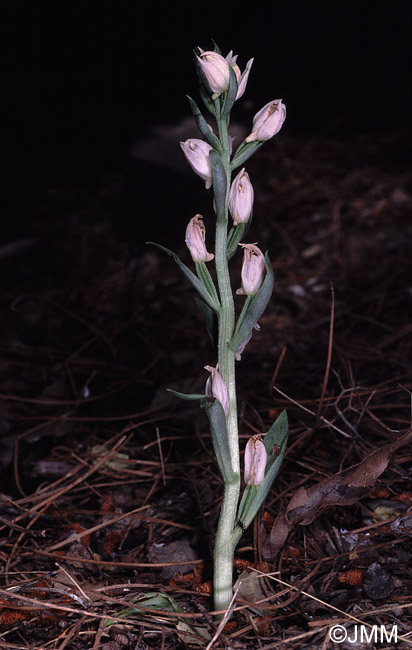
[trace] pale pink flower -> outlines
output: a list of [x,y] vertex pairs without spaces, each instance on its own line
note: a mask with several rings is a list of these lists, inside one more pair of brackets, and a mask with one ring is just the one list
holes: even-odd
[[250,341],[252,337],[253,331],[253,329],[260,331],[260,326],[257,322],[254,327],[249,334],[239,346],[236,351],[235,354],[235,359],[238,361],[242,360],[241,359],[241,355],[242,355],[245,348]]
[[227,385],[218,371],[217,367],[205,366],[205,369],[211,373],[206,383],[205,391],[205,395],[209,397],[213,397],[217,399],[221,404],[227,418],[229,411],[229,398]]
[[244,248],[244,254],[241,275],[241,288],[236,291],[237,294],[244,295],[255,295],[260,288],[264,279],[266,271],[266,266],[263,254],[255,244],[244,244],[240,243],[239,245]]
[[254,191],[248,175],[244,168],[236,176],[231,185],[229,196],[229,202],[228,207],[233,220],[234,225],[247,222],[252,211],[254,198]]
[[236,76],[238,87],[237,95],[236,96],[236,100],[241,98],[245,91],[250,71],[252,65],[254,60],[253,58],[248,61],[246,65],[245,69],[242,74],[238,65],[237,66],[237,61],[238,55],[233,55],[233,51],[230,51],[226,58],[226,59],[234,70]]
[[281,99],[277,99],[270,102],[263,107],[254,117],[253,121],[252,132],[247,137],[245,141],[247,142],[258,141],[266,141],[270,139],[279,132],[286,117],[286,108]]
[[207,252],[205,241],[206,230],[202,220],[203,220],[203,215],[197,214],[190,220],[186,229],[185,241],[194,262],[201,262],[199,261],[208,262],[214,258],[214,255]]
[[229,89],[230,75],[229,63],[223,56],[213,51],[204,51],[197,58],[207,82],[213,94],[211,98],[215,99],[223,93],[224,93]]
[[206,189],[209,189],[212,185],[212,172],[209,154],[213,147],[203,140],[195,138],[192,138],[180,143],[180,145],[189,164],[192,168],[205,182]]
[[249,439],[246,445],[244,459],[244,478],[247,485],[257,485],[261,484],[264,478],[267,460],[267,453],[264,444],[257,435]]

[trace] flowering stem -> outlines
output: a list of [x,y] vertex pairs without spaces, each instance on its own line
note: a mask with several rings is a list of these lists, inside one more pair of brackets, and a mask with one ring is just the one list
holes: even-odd
[[[229,410],[227,418],[227,430],[233,476],[232,482],[225,482],[223,499],[215,544],[214,559],[214,609],[219,610],[227,609],[233,594],[232,590],[234,545],[232,535],[235,525],[240,488],[240,470],[237,413],[235,373],[235,353],[228,347],[234,331],[235,314],[233,297],[229,274],[227,254],[228,226],[228,200],[231,174],[229,141],[226,118],[218,118],[219,137],[222,147],[221,159],[226,175],[227,185],[225,205],[217,208],[215,255],[216,274],[220,297],[220,307],[218,313],[219,332],[218,343],[218,358],[219,370],[228,388],[229,402]],[[219,115],[219,105],[216,101],[216,114]]]
[[[242,74],[236,62],[237,56],[230,52],[224,59],[216,45],[215,51],[204,51],[199,48],[195,51],[200,94],[206,109],[216,120],[218,131],[216,135],[193,99],[189,98],[192,111],[204,140],[193,138],[179,143],[191,167],[205,182],[206,189],[213,187],[216,226],[214,255],[217,282],[216,286],[206,266],[213,258],[213,254],[207,252],[202,214],[195,215],[187,226],[185,240],[196,267],[196,275],[170,251],[163,249],[173,257],[200,295],[196,302],[205,320],[208,332],[215,344],[216,318],[218,327],[218,362],[216,367],[204,366],[211,374],[206,384],[205,395],[174,393],[179,397],[190,400],[199,400],[209,419],[212,440],[224,485],[224,491],[214,551],[214,608],[223,614],[232,600],[233,559],[235,547],[242,533],[250,523],[266,497],[283,457],[287,435],[287,420],[281,415],[265,435],[265,442],[253,437],[245,453],[245,474],[248,483],[239,506],[240,480],[240,463],[235,372],[235,361],[241,354],[269,301],[273,286],[273,271],[268,257],[254,244],[243,244],[242,286],[237,292],[247,297],[236,325],[234,302],[228,265],[252,220],[254,191],[247,173],[243,168],[231,183],[231,173],[246,161],[263,143],[278,132],[285,118],[286,110],[280,99],[269,102],[254,117],[252,131],[238,148],[231,161],[231,144],[228,132],[230,113],[235,102],[243,95],[253,58],[249,62]],[[234,220],[228,235],[228,219],[229,212]],[[275,451],[278,447],[281,451],[275,458]]]

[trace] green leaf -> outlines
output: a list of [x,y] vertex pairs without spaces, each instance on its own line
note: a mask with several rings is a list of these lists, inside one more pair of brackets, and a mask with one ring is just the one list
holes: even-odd
[[232,468],[231,456],[228,438],[225,413],[221,404],[217,399],[211,398],[204,398],[200,405],[207,415],[209,419],[212,441],[219,469],[225,483],[231,483],[237,478]]
[[213,309],[217,310],[219,306],[204,285],[199,279],[179,258],[175,253],[165,247],[154,242],[145,242],[148,244],[153,245],[159,249],[166,253],[173,258],[180,268],[184,274],[195,288],[198,292],[204,301]]
[[253,216],[253,211],[246,223],[242,223],[232,227],[230,231],[228,236],[227,253],[227,257],[228,261],[233,257],[237,250],[238,244],[247,232],[251,224]]
[[219,469],[225,483],[231,483],[236,478],[232,469],[230,448],[229,445],[226,421],[226,417],[221,404],[217,399],[200,394],[187,394],[181,393],[172,389],[167,389],[168,392],[181,399],[191,401],[200,401],[200,405],[208,417],[210,426],[212,441]]
[[231,163],[231,167],[232,171],[241,166],[265,143],[263,142],[255,141],[248,143],[244,141],[239,147],[235,153],[232,159]]
[[238,85],[236,75],[231,65],[229,65],[230,76],[229,87],[227,92],[224,97],[224,102],[221,111],[221,118],[228,118],[231,111],[236,100],[236,96],[238,91]]
[[242,524],[242,528],[236,529],[234,533],[236,537],[240,538],[243,528],[245,529],[250,525],[267,496],[268,493],[279,470],[285,454],[288,436],[288,421],[285,409],[279,416],[263,438],[264,445],[267,452],[267,461],[264,480],[259,486],[246,486],[238,510],[237,520]]
[[265,253],[266,270],[266,274],[262,285],[257,293],[248,304],[244,313],[242,312],[240,316],[233,336],[229,344],[230,348],[235,352],[250,333],[257,322],[263,313],[270,299],[273,290],[274,276],[268,255]]
[[217,219],[226,219],[227,217],[225,208],[226,208],[227,177],[222,160],[218,152],[214,150],[210,150],[209,156],[211,164],[213,181],[213,189],[215,200]]
[[213,347],[216,351],[217,348],[218,330],[218,324],[217,317],[215,311],[210,308],[205,302],[198,298],[195,298],[195,301],[204,319],[206,326],[206,328],[212,342]]
[[176,397],[183,400],[190,401],[199,401],[205,399],[205,395],[203,394],[189,394],[183,393],[176,391],[173,389],[166,389],[167,391]]
[[266,475],[268,473],[274,463],[278,460],[281,449],[286,447],[288,432],[288,419],[286,410],[283,410],[267,432],[263,440],[267,453]]
[[208,92],[206,85],[200,79],[199,82],[199,93],[205,107],[214,117],[216,114],[216,112],[214,104]]
[[214,301],[218,306],[220,303],[219,299],[214,282],[205,262],[204,261],[195,262],[196,271],[199,279],[207,290]]
[[[143,608],[165,611],[175,614],[183,613],[184,611],[171,596],[157,592],[149,592],[149,593],[131,598],[129,602],[141,606],[140,608],[137,606],[132,606],[124,608],[116,614],[116,618],[128,618],[136,614],[147,613]],[[108,627],[119,622],[116,620],[107,619],[104,624],[104,627]],[[172,620],[177,621],[177,617],[173,615]]]
[[222,149],[220,141],[213,132],[211,128],[206,121],[195,101],[191,97],[187,95],[190,105],[193,114],[197,125],[202,134],[207,141],[212,147],[218,151],[221,151]]
[[214,46],[214,51],[219,54],[222,55],[222,52],[220,48],[214,40],[213,38],[212,41],[212,42]]

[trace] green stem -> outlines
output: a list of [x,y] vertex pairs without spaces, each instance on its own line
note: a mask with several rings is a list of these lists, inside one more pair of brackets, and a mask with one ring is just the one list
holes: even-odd
[[[235,525],[240,488],[240,468],[239,453],[234,351],[230,349],[229,344],[234,331],[235,315],[234,304],[227,259],[228,203],[231,176],[229,142],[226,119],[218,118],[219,137],[222,147],[221,159],[226,173],[227,185],[225,207],[217,211],[215,258],[217,281],[220,297],[220,307],[218,313],[219,330],[218,343],[218,357],[219,371],[227,385],[229,396],[229,410],[227,418],[227,429],[232,468],[235,478],[231,483],[225,483],[223,499],[215,544],[214,561],[214,606],[216,610],[226,610],[232,597],[233,559],[235,546],[233,542],[232,535]],[[220,106],[216,103],[216,115],[220,116]]]

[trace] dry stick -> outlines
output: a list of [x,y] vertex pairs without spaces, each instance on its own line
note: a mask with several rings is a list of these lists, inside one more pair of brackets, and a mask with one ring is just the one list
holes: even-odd
[[27,511],[23,514],[17,517],[12,521],[16,522],[25,517],[31,513],[41,509],[45,506],[47,506],[55,500],[88,478],[107,462],[108,459],[115,454],[118,449],[126,442],[126,436],[122,436],[109,452],[106,454],[83,474],[68,485],[65,486],[48,497],[32,508]]
[[324,378],[323,382],[321,395],[318,407],[316,416],[317,422],[319,421],[322,409],[327,387],[330,372],[332,353],[333,343],[334,321],[335,306],[334,289],[332,282],[330,283],[331,297],[330,324],[329,331],[328,349],[327,360]]
[[67,538],[46,549],[47,552],[51,552],[75,541],[80,541],[80,539],[97,531],[121,520],[132,515],[135,519],[141,519],[148,522],[157,523],[185,530],[194,531],[198,531],[197,527],[181,524],[168,520],[142,515],[137,515],[136,513],[149,507],[147,504],[146,506],[141,506],[133,510],[96,525],[79,533],[70,534],[69,538]]
[[[100,642],[104,629],[104,625],[105,619],[102,618],[99,625],[96,636],[93,646],[92,650],[98,650]],[[106,614],[106,609],[104,606],[103,610],[103,614]]]
[[[63,637],[63,641],[61,645],[57,650],[64,650],[69,644],[81,628],[81,627],[85,620],[84,616],[83,618],[79,620],[73,625],[72,625],[70,630],[65,629],[56,640],[57,640]],[[104,621],[104,619],[101,620]]]
[[[275,386],[273,386],[274,391],[275,390],[289,401],[297,406],[301,409],[315,417],[317,416],[313,411],[305,407],[301,404],[283,392]],[[345,437],[351,438],[351,436],[339,428],[323,416],[320,416],[319,419],[321,421],[335,430]]]
[[110,350],[113,357],[116,357],[116,350],[114,345],[108,337],[94,325],[72,311],[66,308],[62,305],[51,300],[41,295],[26,293],[28,294],[23,294],[17,297],[12,304],[12,309],[16,311],[17,304],[25,298],[36,300],[41,300],[51,306],[59,310],[69,317],[85,326],[87,328],[100,339],[104,341]]
[[62,565],[57,562],[55,563],[58,567],[69,579],[77,588],[78,590],[85,599],[87,601],[91,602],[91,600],[87,593],[83,590],[79,584],[75,579]]
[[223,617],[220,622],[215,634],[207,646],[205,650],[210,650],[217,639],[218,639],[222,632],[224,627],[235,609],[235,602],[237,595],[243,581],[240,581],[238,586],[226,610]]
[[26,557],[34,555],[38,555],[51,558],[59,561],[60,562],[66,562],[86,564],[111,567],[150,568],[154,568],[174,566],[183,566],[200,564],[206,561],[203,559],[178,561],[179,562],[146,563],[135,562],[111,561],[96,560],[91,558],[84,558],[64,555],[61,553],[51,553],[37,549],[31,549],[27,552],[22,552],[20,557]]
[[164,488],[166,485],[165,470],[164,463],[162,447],[160,439],[159,427],[156,427],[156,433],[158,444],[159,452],[161,467],[163,484]]
[[[37,520],[40,515],[46,510],[53,501],[72,488],[83,481],[91,475],[115,453],[119,447],[121,447],[126,440],[126,436],[122,436],[109,452],[98,461],[95,466],[92,467],[83,475],[74,480],[71,484],[62,488],[55,493],[26,512],[13,520],[13,523],[21,519],[26,517],[29,513],[38,511],[35,517],[31,520],[27,526],[27,530],[31,528]],[[20,534],[13,547],[6,564],[5,571],[6,578],[8,582],[7,576],[12,562],[12,559],[20,543],[26,534],[26,530]]]
[[[260,576],[258,577],[267,577],[285,586],[287,586],[292,590],[296,591],[321,604],[332,610],[337,612],[342,615],[345,619],[349,619],[361,624],[372,628],[373,625],[348,613],[316,597],[309,593],[302,590],[298,587],[290,584],[276,577],[275,574],[268,574],[252,567],[250,568]],[[374,610],[367,612],[362,612],[362,616],[373,614]],[[403,635],[402,639],[412,646],[412,641],[407,639]],[[412,607],[412,602],[405,605],[399,605],[402,607]],[[274,645],[266,646],[267,650],[270,648],[274,648],[278,647]]]
[[23,490],[20,481],[19,473],[18,469],[19,451],[19,440],[20,439],[16,438],[14,443],[13,466],[14,477],[16,485],[20,493],[23,497],[27,496],[25,492]]
[[271,379],[269,386],[269,393],[270,397],[272,394],[271,392],[272,388],[276,381],[278,375],[285,356],[287,350],[287,346],[285,345],[282,349]]
[[[84,610],[77,609],[73,607],[59,605],[51,601],[41,601],[0,589],[0,595],[30,604],[31,611],[34,607],[39,610],[49,609],[72,613],[86,617],[97,619],[109,619],[119,623],[129,623],[136,626],[136,620],[120,616],[101,614]],[[150,609],[136,604],[136,608],[141,609],[144,614],[148,613],[155,616],[164,616],[169,618],[174,617],[175,619],[177,614],[164,610]],[[178,613],[179,617],[191,618],[197,615],[192,613]],[[139,625],[147,627],[153,627],[153,622],[139,621]],[[130,601],[126,605],[131,606]],[[164,622],[169,624],[169,621]],[[124,605],[126,603],[120,603]],[[29,609],[27,607],[23,609]]]

